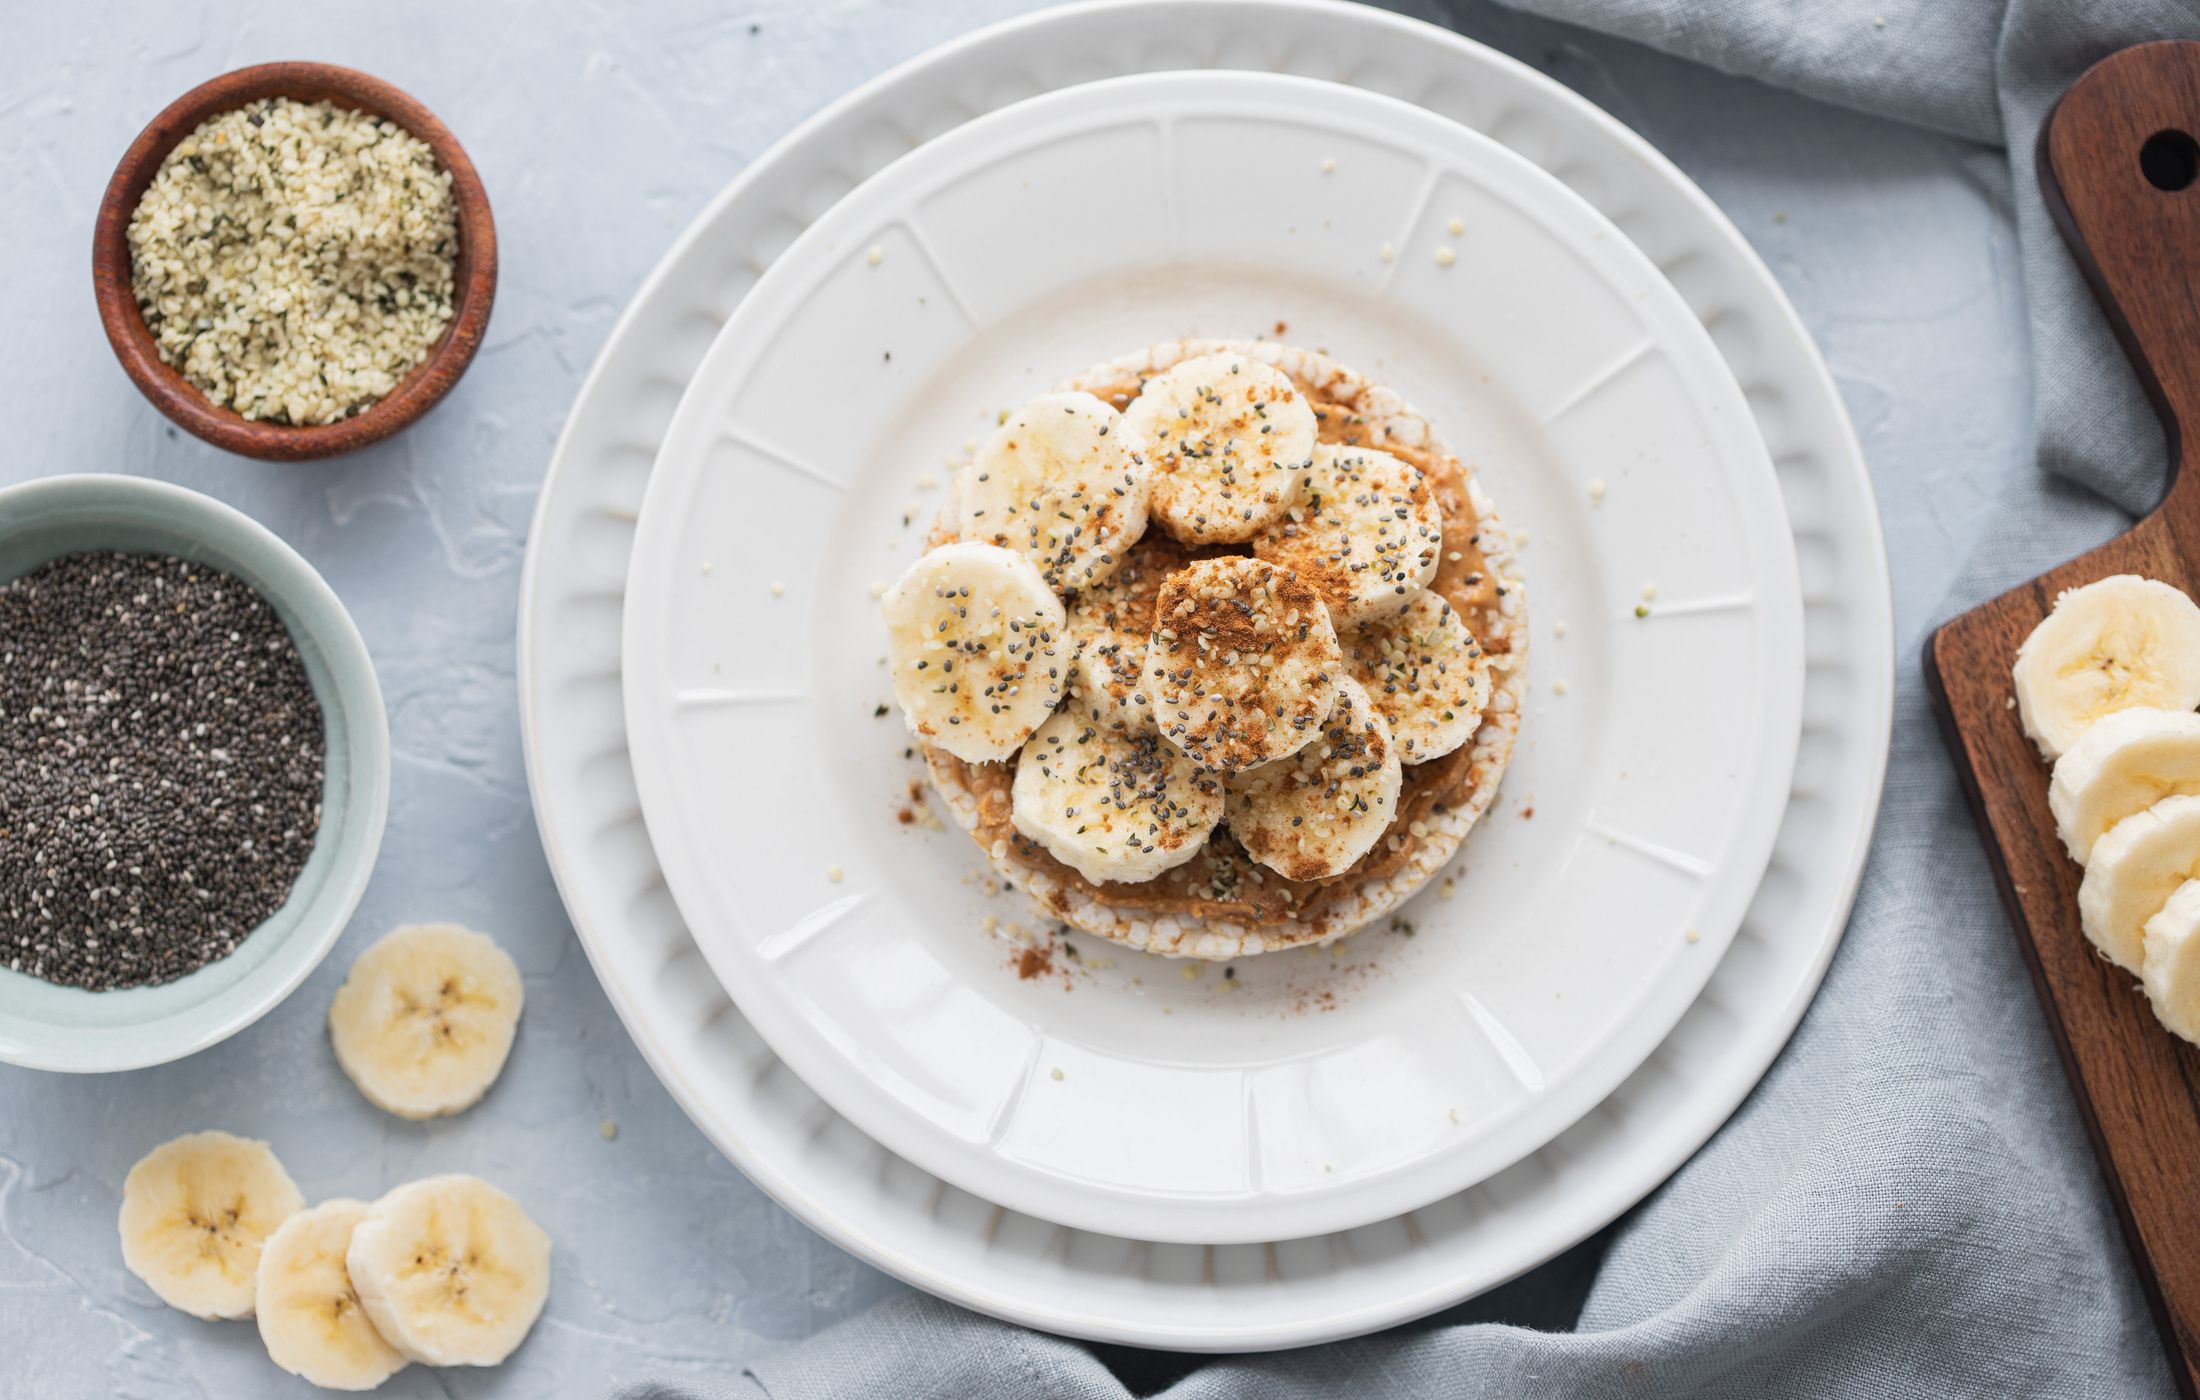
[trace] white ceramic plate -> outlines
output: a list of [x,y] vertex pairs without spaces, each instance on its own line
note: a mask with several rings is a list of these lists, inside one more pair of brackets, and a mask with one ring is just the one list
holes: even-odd
[[[1632,1072],[1710,977],[1761,876],[1793,767],[1802,679],[1794,550],[1770,464],[1740,391],[1701,325],[1646,258],[1564,185],[1499,145],[1409,104],[1332,83],[1262,73],[1131,76],[1044,95],[962,126],[898,161],[820,218],[747,296],[691,382],[651,477],[629,577],[624,648],[628,730],[647,824],[677,903],[721,982],[773,1049],[835,1108],[896,1152],[976,1195],[1047,1220],[1143,1239],[1240,1243],[1315,1235],[1385,1220],[1466,1188],[1550,1139]],[[1532,530],[1531,614],[1567,622],[1570,643],[1528,705],[1510,786],[1533,820],[1499,819],[1470,843],[1452,901],[1428,892],[1404,909],[1418,940],[1376,931],[1340,960],[1320,948],[1239,961],[1231,979],[1079,937],[1080,979],[1020,978],[983,928],[994,883],[975,846],[911,839],[901,725],[881,721],[883,629],[871,585],[915,558],[932,512],[919,488],[1005,405],[1101,359],[1163,340],[1266,330],[1280,322],[1421,406],[1519,529]]]
[[[568,419],[533,524],[521,615],[522,716],[539,826],[581,941],[638,1048],[702,1131],[756,1183],[833,1242],[911,1284],[1004,1318],[1068,1335],[1214,1352],[1290,1347],[1364,1333],[1446,1307],[1541,1263],[1631,1207],[1707,1139],[1754,1085],[1808,1005],[1849,913],[1883,778],[1892,694],[1891,618],[1884,552],[1868,479],[1836,390],[1777,283],[1715,207],[1652,148],[1589,103],[1521,64],[1434,27],[1362,7],[1300,0],[1115,0],[1060,8],[977,32],[908,64],[833,105],[748,168],[668,252],[615,329]],[[1767,874],[1734,943],[1701,996],[1643,1067],[1565,1134],[1480,1186],[1389,1223],[1285,1245],[1147,1245],[1051,1225],[974,1198],[921,1171],[839,1117],[771,1054],[716,983],[678,916],[646,837],[628,764],[619,681],[619,622],[634,523],[654,456],[681,392],[718,329],[766,266],[822,208],[914,143],[1020,96],[1119,73],[1219,66],[1304,73],[1392,94],[1486,132],[1561,177],[1648,251],[1706,324],[1746,393],[1775,462],[1797,545],[1805,596],[1806,713],[1794,787]]]

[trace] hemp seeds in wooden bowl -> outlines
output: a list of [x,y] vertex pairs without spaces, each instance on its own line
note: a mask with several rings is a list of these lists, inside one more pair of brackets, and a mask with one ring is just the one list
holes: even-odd
[[409,97],[363,74],[321,64],[274,64],[237,71],[194,90],[155,119],[125,157],[102,204],[94,265],[103,321],[124,368],[162,411],[190,431],[230,450],[281,461],[333,455],[382,438],[420,416],[454,383],[478,347],[495,289],[494,232],[478,177],[446,128]]

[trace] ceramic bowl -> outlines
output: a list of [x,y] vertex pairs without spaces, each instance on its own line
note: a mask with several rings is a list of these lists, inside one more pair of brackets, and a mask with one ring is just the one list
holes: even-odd
[[62,555],[96,549],[168,554],[211,565],[244,580],[270,602],[294,639],[323,713],[327,740],[322,821],[312,854],[285,904],[226,957],[165,985],[97,992],[57,985],[0,967],[0,1061],[41,1069],[86,1072],[131,1069],[170,1061],[212,1045],[256,1021],[300,984],[331,948],[357,906],[375,862],[385,824],[389,787],[389,739],[383,700],[364,642],[333,590],[303,558],[270,531],[229,506],[181,487],[122,475],[76,475],[42,479],[0,491],[0,584]]
[[[227,450],[267,460],[296,461],[332,456],[366,446],[408,426],[444,398],[471,362],[486,331],[497,282],[497,245],[488,199],[473,165],[451,131],[418,101],[386,82],[347,67],[284,61],[234,70],[191,89],[157,115],[125,152],[103,197],[95,229],[93,264],[95,292],[104,329],[127,375],[160,411],[191,433]],[[385,397],[355,416],[324,425],[298,426],[253,421],[214,403],[161,358],[132,293],[128,225],[140,199],[173,147],[208,118],[269,97],[322,101],[388,119],[425,142],[451,176],[458,232],[453,316],[428,354]]]

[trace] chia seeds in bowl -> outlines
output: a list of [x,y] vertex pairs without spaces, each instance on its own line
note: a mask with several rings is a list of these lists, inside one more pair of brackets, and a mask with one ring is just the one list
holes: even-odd
[[322,712],[296,645],[273,609],[250,586],[219,570],[168,556],[97,551],[67,555],[0,586],[0,965],[64,986],[108,990],[173,981],[235,951],[251,931],[283,906],[312,852],[320,824],[326,746]]

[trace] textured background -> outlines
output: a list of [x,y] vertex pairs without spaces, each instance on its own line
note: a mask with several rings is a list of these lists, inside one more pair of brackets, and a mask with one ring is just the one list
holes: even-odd
[[[23,1395],[288,1395],[249,1324],[204,1324],[165,1309],[122,1268],[113,1230],[122,1174],[149,1145],[212,1125],[272,1139],[308,1196],[361,1195],[434,1170],[475,1170],[514,1191],[558,1242],[550,1311],[520,1356],[496,1372],[404,1372],[383,1395],[603,1394],[617,1379],[728,1367],[861,1308],[898,1287],[823,1242],[749,1186],[689,1125],[625,1039],[565,922],[529,816],[514,696],[514,615],[532,501],[571,396],[626,299],[679,229],[752,157],[810,112],[886,67],[1031,0],[598,4],[383,0],[382,4],[88,3],[33,8],[15,0],[0,58],[0,226],[10,333],[0,339],[0,397],[9,434],[0,485],[64,471],[130,471],[183,483],[244,508],[303,551],[348,602],[374,655],[389,706],[395,760],[389,836],[361,912],[328,963],[280,1009],[224,1045],[175,1066],[88,1080],[0,1068],[0,1387]],[[469,146],[499,219],[504,273],[484,352],[448,402],[401,439],[327,466],[275,467],[228,457],[176,433],[128,386],[98,331],[88,272],[91,219],[115,158],[144,122],[183,89],[230,67],[279,58],[338,60],[395,81],[435,109]],[[1888,520],[1901,648],[1913,651],[2004,479],[2028,460],[2026,332],[1999,163],[1960,143],[1839,111],[1566,28],[1466,1],[1405,5],[1551,72],[1650,137],[1726,209],[1773,267],[1827,354],[1864,441]],[[322,1018],[350,957],[395,922],[455,918],[494,932],[521,962],[530,1002],[510,1068],[485,1104],[457,1120],[405,1125],[367,1106],[333,1064]],[[1526,1320],[1563,1322],[1563,1279],[1492,1306]]]

